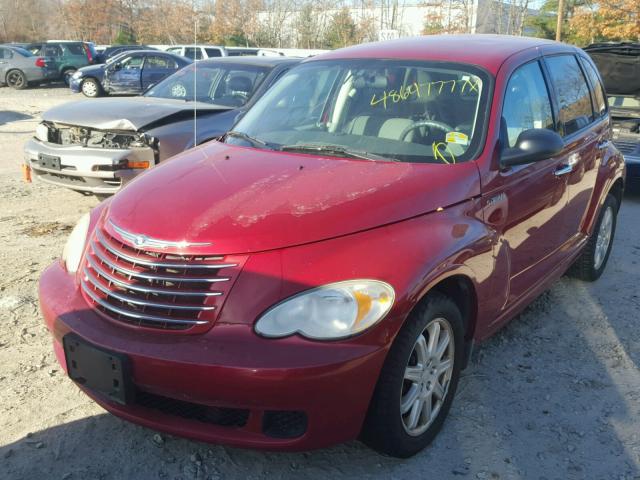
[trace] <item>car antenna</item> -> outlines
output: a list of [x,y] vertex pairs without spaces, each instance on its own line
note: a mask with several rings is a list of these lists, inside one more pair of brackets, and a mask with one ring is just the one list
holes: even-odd
[[[194,108],[193,115],[194,113],[193,122],[193,131],[194,141],[193,146],[195,147],[197,144],[197,94],[196,90],[197,82],[197,55],[194,53],[194,64],[193,87],[194,102],[193,104]],[[198,20],[197,14],[195,8],[195,2],[194,5],[194,51],[195,53],[197,46],[197,42]]]

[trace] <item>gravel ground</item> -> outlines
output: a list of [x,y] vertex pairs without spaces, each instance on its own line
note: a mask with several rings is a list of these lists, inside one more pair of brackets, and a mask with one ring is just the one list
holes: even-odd
[[37,304],[37,280],[40,271],[60,254],[68,232],[80,215],[98,203],[94,198],[40,184],[25,184],[21,179],[22,146],[35,127],[40,113],[49,107],[73,99],[68,90],[60,87],[17,91],[0,88],[0,322],[0,478],[21,479],[159,479],[286,478],[405,478],[640,479],[640,330],[637,323],[640,304],[640,195],[627,194],[621,212],[613,252],[605,275],[594,285],[563,278],[508,326],[480,348],[471,367],[464,374],[448,421],[434,444],[416,457],[403,461],[383,457],[354,442],[319,451],[297,454],[256,452],[198,443],[159,434],[117,419],[96,406],[65,377],[56,362]]

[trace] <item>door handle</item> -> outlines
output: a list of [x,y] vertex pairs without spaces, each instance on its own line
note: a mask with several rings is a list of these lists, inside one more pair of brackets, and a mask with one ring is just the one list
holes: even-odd
[[571,173],[573,169],[573,165],[569,164],[565,164],[560,166],[555,170],[554,174],[557,178],[558,177]]
[[603,150],[607,149],[610,145],[611,144],[610,140],[603,140],[597,144],[597,148],[601,150]]

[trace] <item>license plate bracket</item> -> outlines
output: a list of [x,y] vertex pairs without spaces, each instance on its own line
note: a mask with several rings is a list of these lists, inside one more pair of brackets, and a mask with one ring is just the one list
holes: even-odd
[[54,170],[61,170],[61,161],[60,157],[40,153],[38,156],[38,163],[40,167],[49,169]]
[[69,377],[78,384],[104,396],[113,401],[124,405],[132,402],[133,387],[131,379],[131,370],[129,358],[125,355],[100,348],[87,342],[71,332],[63,337],[63,344]]

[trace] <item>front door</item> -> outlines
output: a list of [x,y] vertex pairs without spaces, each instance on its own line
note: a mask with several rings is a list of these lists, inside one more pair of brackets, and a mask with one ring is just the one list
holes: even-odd
[[[560,155],[554,158],[500,170],[494,184],[498,187],[483,194],[487,222],[495,227],[500,233],[500,243],[497,254],[500,265],[508,265],[503,274],[508,277],[508,292],[499,292],[501,307],[506,308],[523,296],[553,267],[559,249],[568,240],[563,226],[564,214],[568,199],[566,169],[566,156]],[[540,128],[555,129],[555,125],[550,98],[539,61],[533,61],[516,69],[511,76],[506,88],[502,114],[501,142],[506,147],[514,147],[519,134],[524,130]]]
[[122,59],[110,65],[107,69],[105,77],[105,86],[109,92],[118,93],[139,93],[141,90],[141,75],[144,56],[139,54],[133,54]]

